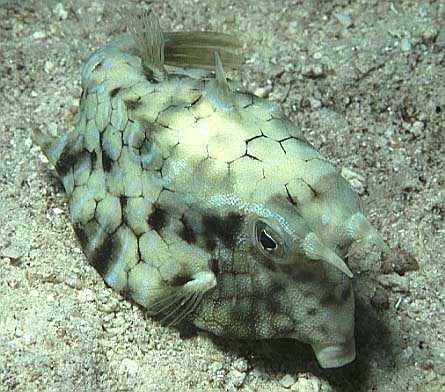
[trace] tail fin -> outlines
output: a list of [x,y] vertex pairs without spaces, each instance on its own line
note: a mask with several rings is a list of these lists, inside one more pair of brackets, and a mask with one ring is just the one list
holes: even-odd
[[31,136],[32,140],[34,144],[38,145],[44,154],[48,159],[53,166],[54,166],[59,156],[56,157],[54,151],[53,153],[54,146],[57,142],[57,138],[44,133],[37,129],[34,129]]
[[215,69],[214,53],[218,51],[223,66],[236,68],[242,63],[235,50],[241,46],[239,41],[236,37],[222,33],[205,31],[185,32],[169,32],[163,33],[160,27],[158,18],[151,12],[145,11],[141,14],[137,14],[133,11],[127,11],[126,22],[139,48],[144,68],[150,71],[155,79],[161,80],[165,77],[164,64],[185,67],[211,69]]

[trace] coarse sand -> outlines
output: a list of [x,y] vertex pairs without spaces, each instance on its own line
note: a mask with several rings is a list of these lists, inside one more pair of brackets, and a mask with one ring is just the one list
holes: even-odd
[[[88,1],[0,0],[0,391],[378,391],[445,391],[444,229],[445,201],[445,3],[441,1],[318,1],[216,0],[123,1],[113,0]],[[211,29],[240,35],[245,65],[230,76],[241,80],[247,88],[282,104],[288,116],[302,128],[308,139],[339,167],[345,177],[361,193],[367,213],[392,250],[387,256],[373,249],[354,249],[348,260],[355,275],[357,360],[347,367],[327,370],[319,368],[312,352],[306,345],[289,340],[242,342],[222,340],[199,331],[166,328],[107,287],[82,254],[68,219],[64,191],[38,148],[31,143],[30,134],[36,128],[54,135],[71,129],[81,93],[80,72],[84,58],[110,38],[126,30],[119,15],[124,7],[152,7],[165,30]]]

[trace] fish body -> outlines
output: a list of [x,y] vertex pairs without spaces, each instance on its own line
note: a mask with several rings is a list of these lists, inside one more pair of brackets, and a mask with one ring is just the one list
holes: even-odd
[[[236,40],[219,33],[162,33],[156,18],[150,13],[135,18],[131,34],[119,37],[99,49],[88,58],[82,72],[82,96],[74,130],[56,139],[38,132],[33,136],[59,174],[69,199],[69,215],[77,237],[88,260],[112,288],[129,296],[152,314],[163,314],[171,325],[185,319],[214,334],[235,338],[270,338],[291,337],[311,344],[322,367],[340,367],[354,359],[354,301],[351,283],[352,273],[342,259],[353,241],[380,242],[380,238],[363,215],[357,195],[332,164],[317,151],[275,103],[241,90],[224,76],[223,66],[236,65]],[[194,68],[186,70],[178,65]]]

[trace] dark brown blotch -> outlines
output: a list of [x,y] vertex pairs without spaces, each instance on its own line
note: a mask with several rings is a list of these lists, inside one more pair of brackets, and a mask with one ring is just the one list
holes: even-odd
[[322,296],[320,300],[320,305],[325,306],[330,306],[338,304],[335,296],[334,293],[330,291],[326,291]]
[[287,265],[283,265],[283,271],[289,273],[292,277],[294,279],[301,282],[307,282],[316,281],[320,277],[319,266],[315,264],[317,263],[311,262],[297,266],[291,264]]
[[219,260],[214,258],[212,258],[209,263],[211,265],[209,265],[212,272],[216,275],[218,275],[220,272],[219,264]]
[[[144,132],[146,137],[148,137],[152,134],[156,132],[158,129],[158,128],[155,123],[154,123],[144,119],[140,121],[141,126]],[[149,144],[150,148],[149,149],[151,148],[151,141]]]
[[183,226],[179,231],[178,235],[181,238],[185,241],[190,244],[196,243],[196,235],[192,228],[188,222],[187,218],[184,215],[181,219],[181,222]]
[[217,243],[216,239],[212,238],[205,238],[205,249],[210,252],[213,252],[216,248],[217,247]]
[[119,88],[116,88],[110,91],[110,97],[112,98],[114,97],[120,92],[121,88],[117,87]]
[[85,230],[84,231],[83,227],[78,223],[73,226],[73,227],[77,238],[83,250],[84,249],[85,249],[88,243],[88,237]]
[[161,207],[161,206],[154,204],[152,213],[149,216],[147,222],[148,224],[153,230],[158,231],[162,230],[166,225],[167,223],[167,218],[168,216],[166,210]]
[[111,235],[106,235],[101,245],[97,248],[95,250],[91,260],[92,265],[97,271],[103,277],[108,271],[114,249],[116,245],[115,241],[113,239]]
[[135,110],[141,106],[142,102],[142,100],[140,99],[136,100],[132,100],[124,101],[124,103],[128,111],[130,111]]
[[182,286],[192,280],[190,276],[186,275],[178,275],[174,277],[174,278],[171,282],[171,286],[176,287]]
[[58,175],[62,177],[66,175],[73,166],[81,159],[83,155],[78,152],[72,152],[67,145],[63,151],[57,162],[55,166],[56,172],[57,170]]
[[231,212],[225,217],[220,217],[216,215],[207,215],[203,216],[202,221],[204,228],[204,235],[206,242],[218,239],[227,247],[231,249],[235,248],[237,236],[239,236],[244,218],[240,213]]
[[112,167],[113,161],[106,152],[104,149],[102,152],[102,166],[104,171],[106,172],[110,172]]

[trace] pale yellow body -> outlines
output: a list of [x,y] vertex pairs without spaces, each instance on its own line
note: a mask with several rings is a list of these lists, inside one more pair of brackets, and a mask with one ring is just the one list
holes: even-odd
[[[220,60],[216,54],[216,76],[203,71],[163,67],[163,36],[152,20],[146,35],[123,36],[102,47],[87,60],[82,73],[83,94],[74,132],[55,140],[38,133],[36,139],[58,171],[70,199],[70,215],[74,228],[87,257],[111,287],[130,296],[152,314],[163,313],[172,324],[186,318],[199,327],[224,336],[243,338],[293,337],[311,344],[321,365],[327,367],[340,366],[353,360],[355,353],[353,333],[354,307],[350,270],[341,258],[354,240],[375,241],[377,236],[361,212],[357,195],[329,162],[315,150],[276,104],[239,90],[225,79]],[[198,43],[213,39],[226,48],[225,36],[200,36],[194,38]],[[181,51],[179,35],[172,33],[165,42]]]

